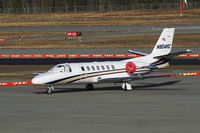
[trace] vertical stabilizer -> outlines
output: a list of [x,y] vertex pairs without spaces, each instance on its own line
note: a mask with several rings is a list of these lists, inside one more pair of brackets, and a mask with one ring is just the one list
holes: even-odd
[[175,28],[165,28],[159,38],[151,54],[151,56],[155,57],[160,56],[167,55],[171,52],[173,39],[174,35]]

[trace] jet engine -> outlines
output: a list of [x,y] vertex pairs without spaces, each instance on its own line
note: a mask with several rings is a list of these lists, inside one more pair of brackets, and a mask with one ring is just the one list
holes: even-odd
[[136,67],[135,63],[131,62],[129,62],[127,63],[125,68],[127,73],[131,73],[130,74],[135,72],[136,71]]

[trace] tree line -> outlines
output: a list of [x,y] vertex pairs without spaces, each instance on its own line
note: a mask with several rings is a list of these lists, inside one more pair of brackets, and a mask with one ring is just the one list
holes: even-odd
[[50,7],[67,6],[93,6],[110,5],[120,5],[137,4],[154,3],[170,3],[174,2],[175,3],[179,2],[179,0],[0,0],[0,8],[21,8],[32,7],[30,8],[39,7]]

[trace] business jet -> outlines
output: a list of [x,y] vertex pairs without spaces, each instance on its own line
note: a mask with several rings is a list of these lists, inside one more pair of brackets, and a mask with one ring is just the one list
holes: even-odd
[[37,85],[48,86],[47,93],[51,94],[54,89],[55,84],[56,85],[81,84],[85,84],[88,90],[93,90],[94,88],[93,84],[106,83],[122,83],[122,89],[128,91],[132,90],[131,81],[140,79],[155,78],[177,75],[178,74],[162,74],[156,75],[158,74],[151,75],[150,73],[154,72],[159,69],[165,68],[165,67],[169,66],[169,60],[173,57],[182,54],[187,53],[192,51],[188,49],[183,51],[174,53],[170,53],[171,51],[175,28],[165,28],[162,32],[153,50],[150,54],[130,50],[128,51],[132,53],[141,55],[141,57],[128,59],[119,61],[115,61],[93,62],[71,63],[65,63],[59,64],[54,67],[48,71],[44,73],[37,74],[32,80],[32,84]]

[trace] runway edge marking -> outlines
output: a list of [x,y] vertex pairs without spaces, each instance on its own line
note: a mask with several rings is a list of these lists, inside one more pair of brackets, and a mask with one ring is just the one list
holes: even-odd
[[[132,54],[98,54],[100,55],[92,54],[77,54],[79,55],[74,54],[60,55],[55,54],[57,55],[8,55],[0,54],[0,58],[92,58],[90,57],[97,58],[101,58],[114,57],[112,58],[119,57],[139,57],[142,55]],[[200,54],[182,54],[184,55],[180,55],[176,57],[183,58],[192,58],[196,57],[196,58],[200,57]]]
[[[12,86],[27,85],[32,85],[32,82],[30,81],[20,81],[18,82],[2,82],[1,81],[0,86]],[[194,76],[200,76],[200,72],[190,72],[186,73],[181,73],[177,75],[173,76],[165,76],[168,77],[179,77]]]

